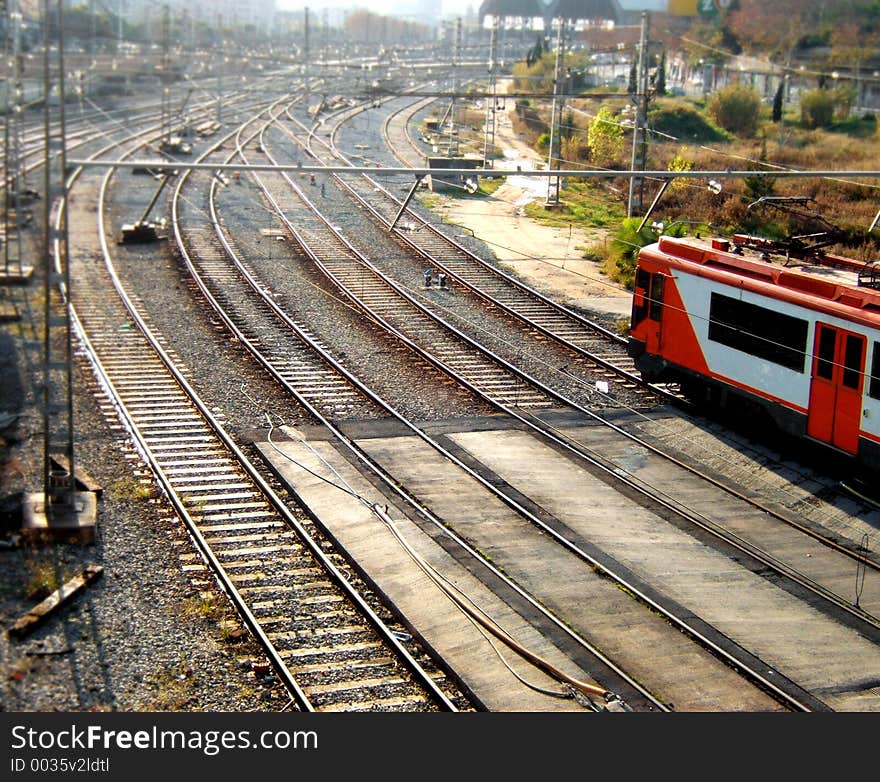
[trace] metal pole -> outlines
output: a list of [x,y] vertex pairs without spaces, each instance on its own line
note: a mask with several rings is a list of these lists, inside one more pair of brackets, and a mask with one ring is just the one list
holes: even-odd
[[68,222],[69,206],[67,195],[66,123],[66,92],[65,88],[63,0],[58,0],[58,62],[60,182],[63,208],[59,229],[60,233],[60,256],[57,261],[64,287],[65,299],[63,357],[64,370],[66,418],[64,436],[68,475],[60,481],[60,498],[68,508],[75,508],[74,418],[73,389],[71,299]]
[[[557,154],[557,146],[559,146],[559,122],[557,114],[561,112],[561,107],[564,99],[560,93],[560,82],[563,57],[565,18],[559,18],[558,27],[552,102],[551,108],[549,150],[547,170],[552,172],[555,158],[558,170],[561,153]],[[557,175],[555,192],[551,194],[551,178],[548,177],[546,201],[548,205],[558,204],[559,200],[560,179]]]
[[497,42],[499,21],[496,16],[490,38],[489,73],[489,91],[491,97],[487,99],[486,125],[484,139],[484,168],[487,164],[490,151],[494,151],[494,146],[497,110]]
[[4,188],[3,192],[4,200],[3,216],[4,228],[3,243],[4,275],[9,275],[9,263],[10,223],[9,214],[12,201],[12,157],[10,124],[14,121],[14,115],[17,105],[13,107],[13,86],[14,78],[10,78],[10,68],[14,67],[10,55],[10,45],[13,34],[11,27],[11,3],[7,2],[4,7],[6,37],[4,47],[6,62],[7,76],[4,93],[5,97],[6,113],[4,127],[4,155],[3,168]]
[[22,213],[22,195],[26,188],[25,172],[22,163],[21,134],[22,128],[21,117],[23,93],[22,85],[20,43],[21,16],[16,0],[10,0],[6,4],[6,30],[7,34],[5,50],[7,55],[6,104],[6,120],[4,128],[4,218],[3,255],[4,271],[7,282],[15,274],[23,276],[21,239]]
[[645,214],[636,232],[640,233],[656,206],[662,196],[665,192],[669,185],[674,180],[668,179],[663,182],[651,205]]
[[309,61],[310,57],[309,48],[309,8],[305,6],[304,11],[304,71],[305,99],[306,107],[308,110],[309,82]]
[[417,189],[421,183],[425,175],[416,175],[415,180],[408,194],[399,209],[394,219],[388,229],[389,232],[393,232],[401,216],[406,209]]
[[41,0],[41,6],[44,31],[43,83],[44,113],[44,142],[43,203],[42,216],[44,276],[43,284],[44,310],[44,333],[42,387],[43,429],[43,495],[44,511],[48,520],[51,512],[50,451],[51,427],[50,405],[51,401],[50,388],[51,334],[50,326],[51,310],[50,302],[51,294],[51,280],[54,274],[50,241],[51,183],[50,169],[51,159],[51,123],[50,100],[51,85],[50,72],[50,11],[49,0]]
[[[217,82],[216,122],[222,125],[222,80],[224,61],[223,56],[220,56],[218,61]],[[222,18],[218,13],[218,31],[222,31]]]
[[170,86],[171,82],[168,75],[170,65],[169,58],[170,12],[169,4],[165,2],[163,12],[163,45],[162,68],[161,122],[162,130],[161,134],[163,142],[170,143],[171,131]]
[[461,37],[462,21],[459,16],[456,20],[456,26],[454,50],[452,66],[452,94],[449,117],[449,141],[446,155],[450,158],[458,155],[458,147],[456,133],[456,96],[458,92],[458,66],[461,54]]
[[[648,12],[643,12],[641,18],[641,25],[637,72],[637,94],[635,98],[637,108],[634,122],[631,170],[645,169],[645,158],[643,146],[644,128],[647,117],[647,55],[646,50],[647,40]],[[643,179],[630,178],[628,206],[628,217],[633,217],[636,211],[641,209],[641,192]]]

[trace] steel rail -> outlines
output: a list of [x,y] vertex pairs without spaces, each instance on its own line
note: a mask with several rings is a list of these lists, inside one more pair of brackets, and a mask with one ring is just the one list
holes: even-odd
[[[794,518],[787,516],[749,495],[643,440],[637,438],[636,441],[654,453],[665,458],[680,467],[724,490],[730,494],[823,544],[827,547],[847,556],[861,564],[880,571],[880,562],[868,558],[864,550],[854,549],[831,539]],[[454,241],[417,215],[410,213],[413,218],[421,223],[434,233],[473,260],[531,294],[539,297],[566,314],[583,321],[590,326],[599,326],[555,302],[499,269]],[[577,351],[584,352],[580,348],[521,315],[487,293],[477,288],[447,269],[450,275],[459,279],[461,283],[496,306],[509,311],[528,324]],[[340,181],[364,207],[376,214],[374,209],[345,182],[337,176]],[[662,396],[677,403],[681,403],[681,398],[653,385],[647,384]],[[372,181],[369,175],[364,175],[376,188],[387,194],[388,198],[400,204],[399,200],[378,183]],[[406,235],[398,231],[402,240],[413,245]],[[600,358],[584,353],[587,357],[602,362]],[[381,215],[377,214],[378,218],[388,223]],[[346,156],[340,152],[340,156],[344,161]],[[443,265],[435,260],[438,266]]]
[[[697,468],[642,440],[637,440],[646,448],[699,477],[708,481],[732,495],[832,549],[872,569],[880,570],[880,562],[868,558],[865,550],[853,548],[833,540],[794,518],[783,514],[766,504]],[[533,289],[459,244],[419,216],[410,212],[411,217],[442,239],[477,263],[516,286],[562,312],[592,328],[605,329]],[[527,324],[552,337],[564,345],[599,363],[604,367],[619,372],[641,383],[640,379],[604,361],[519,313],[467,281],[432,256],[426,256],[466,287],[496,306],[511,313]],[[387,225],[388,221],[380,214],[345,181],[337,176],[341,184],[348,189],[357,200]],[[646,384],[661,396],[680,405],[683,401],[681,397],[655,385]],[[391,200],[400,205],[399,199],[365,174],[375,189],[382,191]],[[419,252],[423,252],[403,232],[396,230],[401,239]],[[337,149],[334,141],[339,124],[331,137],[332,145],[341,159],[347,160],[346,156]],[[327,144],[313,133],[309,138],[315,138],[322,144]],[[384,127],[397,112],[393,112],[386,120]],[[612,338],[617,336],[605,330]]]
[[[682,507],[653,490],[647,490],[643,484],[631,478],[623,480],[632,488],[662,504],[670,510],[714,535],[728,544],[738,548],[803,587],[826,599],[830,603],[847,612],[859,620],[872,625],[876,624],[878,620],[865,612],[840,598],[835,594],[789,567],[752,545],[739,542],[736,535],[721,530],[710,521],[701,518],[688,509]],[[445,368],[459,382],[477,392],[487,401],[497,404],[503,411],[570,451],[579,455],[618,479],[622,479],[620,468],[616,465],[610,465],[596,455],[591,453],[581,444],[562,438],[549,429],[540,419],[530,420],[531,416],[520,415],[505,405],[484,394],[450,368]],[[388,330],[406,342],[426,359],[439,366],[438,360],[412,342],[395,327],[374,313],[340,282],[335,281],[372,319],[377,320]],[[411,301],[419,309],[425,309],[404,291],[400,291],[399,286],[373,267],[367,259],[362,261]],[[626,432],[621,432],[627,437],[644,446],[656,451],[656,449]],[[557,394],[555,395],[576,409],[591,415],[591,413]],[[300,196],[305,202],[310,204],[313,211],[318,211],[301,192]],[[299,193],[297,186],[287,178],[288,184]],[[560,537],[560,542],[569,547],[569,540]],[[574,552],[587,557],[586,553],[575,547]],[[297,236],[296,230],[291,224],[290,229]],[[511,371],[518,372],[517,368],[510,366]],[[357,251],[349,245],[350,252]],[[728,490],[726,486],[720,485],[721,489]],[[604,421],[608,425],[616,429],[614,425]],[[339,239],[347,244],[343,236]],[[455,333],[454,327],[448,326]],[[666,458],[672,458],[661,453]],[[327,223],[331,231],[332,227]]]
[[[593,655],[617,675],[662,710],[667,708],[600,651],[545,608],[538,601],[489,562],[428,509],[424,507],[358,445],[306,399],[269,364],[268,369],[355,458],[415,513],[440,530],[514,592],[569,637]],[[217,234],[234,264],[282,322],[291,329],[333,368],[370,399],[407,427],[414,434],[472,477],[484,483],[479,475],[376,394],[341,365],[322,347],[312,339],[282,310],[274,299],[243,266],[226,238],[219,221],[215,214]],[[211,295],[209,300],[227,325],[256,358],[265,364],[266,360],[258,348],[247,338]]]
[[[644,382],[641,377],[577,344],[510,305],[493,296],[446,264],[439,258],[420,246],[415,240],[395,226],[394,235],[422,257],[446,273],[476,295],[530,327],[551,338],[558,344],[609,372],[670,402],[681,404],[684,399],[664,388]],[[571,320],[619,347],[626,345],[626,340],[608,329],[558,303],[477,255],[463,246],[415,213],[409,212],[410,217],[418,224],[416,231],[426,230],[439,241],[444,242],[455,252],[511,285],[516,291],[545,306],[553,312]],[[336,179],[348,190],[352,197],[387,227],[391,229],[392,223],[350,183],[337,174]],[[393,204],[402,207],[404,203],[365,173],[373,192],[378,192]],[[333,142],[331,153],[343,160],[348,160]]]
[[[363,597],[347,580],[322,550],[320,546],[280,500],[276,498],[279,505],[278,509],[289,526],[302,536],[312,554],[320,561],[340,587],[364,615],[374,628],[426,690],[448,711],[457,710],[434,681],[366,602]],[[251,341],[228,315],[209,289],[196,268],[185,245],[181,230],[178,205],[186,179],[185,174],[178,182],[172,197],[172,222],[177,246],[192,277],[204,297],[240,342],[256,355],[260,355]],[[263,366],[269,368],[276,380],[284,385],[305,408],[318,419],[322,420],[321,414],[266,361],[262,361]],[[213,199],[217,184],[216,179],[212,178],[210,195],[211,219],[215,229],[219,230],[219,222],[214,206]],[[201,156],[206,157],[238,134],[234,130]],[[236,139],[237,148],[230,155],[240,154],[241,146]],[[305,504],[303,508],[315,520]],[[301,339],[306,340],[305,335],[299,332]],[[262,111],[270,111],[272,105]],[[272,104],[286,100],[282,98]],[[247,124],[257,120],[253,118]]]
[[[577,556],[602,571],[635,594],[647,604],[668,618],[705,646],[728,661],[734,667],[748,669],[743,660],[727,652],[724,648],[647,595],[640,589],[612,571],[605,565],[566,538],[472,470],[468,470],[472,477],[514,510],[527,518]],[[595,461],[595,466],[619,480],[619,468],[610,468],[555,435],[528,418],[520,415],[507,406],[475,388],[472,383],[449,367],[443,362],[414,343],[395,327],[373,312],[338,280],[337,283],[350,299],[372,319],[377,322],[427,360],[445,371],[458,382],[472,390],[485,400],[529,428],[588,461]],[[750,671],[750,677],[796,709],[811,710],[808,706],[756,671]],[[273,197],[267,193],[267,197],[295,238],[300,234],[286,217]],[[333,230],[327,221],[289,178],[285,177],[289,185],[327,225],[329,230]],[[367,259],[362,259],[363,263],[393,288],[398,289],[397,285],[375,269]],[[643,485],[632,482],[631,487],[655,501],[663,502],[647,492]],[[339,237],[340,241],[348,246],[349,250],[357,256],[363,258],[343,237]],[[546,389],[550,394],[572,406],[576,406],[550,389]],[[419,303],[411,298],[405,291],[401,291],[402,296],[409,299],[418,309],[423,309]],[[523,377],[529,377],[511,365],[507,365],[511,371]],[[679,516],[682,512],[680,508],[670,507]],[[450,454],[451,458],[466,469],[458,459]],[[316,256],[314,261],[320,266],[324,266]],[[327,270],[331,280],[336,278]],[[426,313],[434,319],[439,320],[436,316]],[[466,336],[461,335],[465,341],[470,341]],[[454,327],[446,326],[454,332]],[[477,346],[485,354],[485,349]],[[633,436],[623,432],[628,438]]]
[[[313,707],[253,615],[229,576],[198,529],[161,466],[120,398],[109,372],[104,366],[81,321],[72,302],[69,309],[76,333],[86,350],[89,361],[110,398],[114,401],[114,407],[145,461],[151,468],[168,501],[186,524],[188,532],[205,560],[254,637],[263,648],[273,667],[291,696],[302,709],[313,712]],[[103,215],[106,192],[113,168],[106,172],[101,185],[98,204],[98,231],[103,257],[117,294],[152,349],[181,388],[190,398],[205,420],[224,444],[237,458],[258,484],[262,483],[277,502],[283,505],[238,448],[227,436],[219,423],[189,385],[152,333],[124,289],[110,261],[110,253],[103,225]],[[68,178],[68,188],[79,178],[84,169],[78,166]],[[136,133],[124,141],[115,143],[113,147],[140,137],[143,133]],[[63,201],[58,218],[67,201]],[[56,246],[56,263],[60,255]]]

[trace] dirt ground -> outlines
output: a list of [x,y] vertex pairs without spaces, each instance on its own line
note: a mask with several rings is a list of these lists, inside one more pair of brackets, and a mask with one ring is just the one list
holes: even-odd
[[[531,201],[546,202],[547,182],[541,178],[508,176],[504,184],[489,197],[480,199],[460,198],[437,192],[439,202],[434,208],[449,222],[465,226],[492,249],[501,265],[509,269],[529,284],[568,305],[626,317],[631,311],[631,293],[617,285],[600,272],[598,263],[584,258],[584,249],[607,240],[607,236],[598,230],[589,232],[569,226],[557,227],[547,226],[526,216],[523,208]],[[504,150],[505,161],[496,161],[495,168],[516,171],[518,165],[524,170],[546,168],[546,161],[516,136],[510,117],[511,110],[499,115],[496,130],[496,144]]]

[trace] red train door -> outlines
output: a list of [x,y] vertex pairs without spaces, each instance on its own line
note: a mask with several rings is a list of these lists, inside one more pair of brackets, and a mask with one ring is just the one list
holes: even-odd
[[639,329],[638,336],[645,340],[645,351],[649,354],[657,355],[661,353],[661,338],[665,277],[662,272],[649,272],[639,266],[636,275],[633,303],[632,328],[638,327],[643,321],[647,321],[644,327]]
[[857,453],[861,417],[866,341],[864,336],[825,324],[818,323],[812,367],[812,378],[809,403],[807,430],[808,435],[851,453]]

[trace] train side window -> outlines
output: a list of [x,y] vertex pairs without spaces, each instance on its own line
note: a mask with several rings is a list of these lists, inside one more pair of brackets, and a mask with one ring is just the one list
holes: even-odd
[[792,316],[713,292],[710,298],[708,339],[756,357],[769,361],[803,374],[806,355],[808,324],[806,320]]
[[662,317],[664,289],[665,277],[661,274],[652,274],[650,302],[650,310],[649,317],[653,320],[660,321]]
[[859,389],[861,384],[861,376],[863,349],[863,338],[852,335],[847,335],[846,340],[842,384],[847,387],[853,389]]
[[821,378],[831,380],[833,376],[834,358],[837,332],[833,329],[826,327],[820,326],[819,344],[817,356],[816,375]]
[[875,342],[873,347],[872,358],[872,366],[868,393],[873,398],[880,399],[880,343]]

